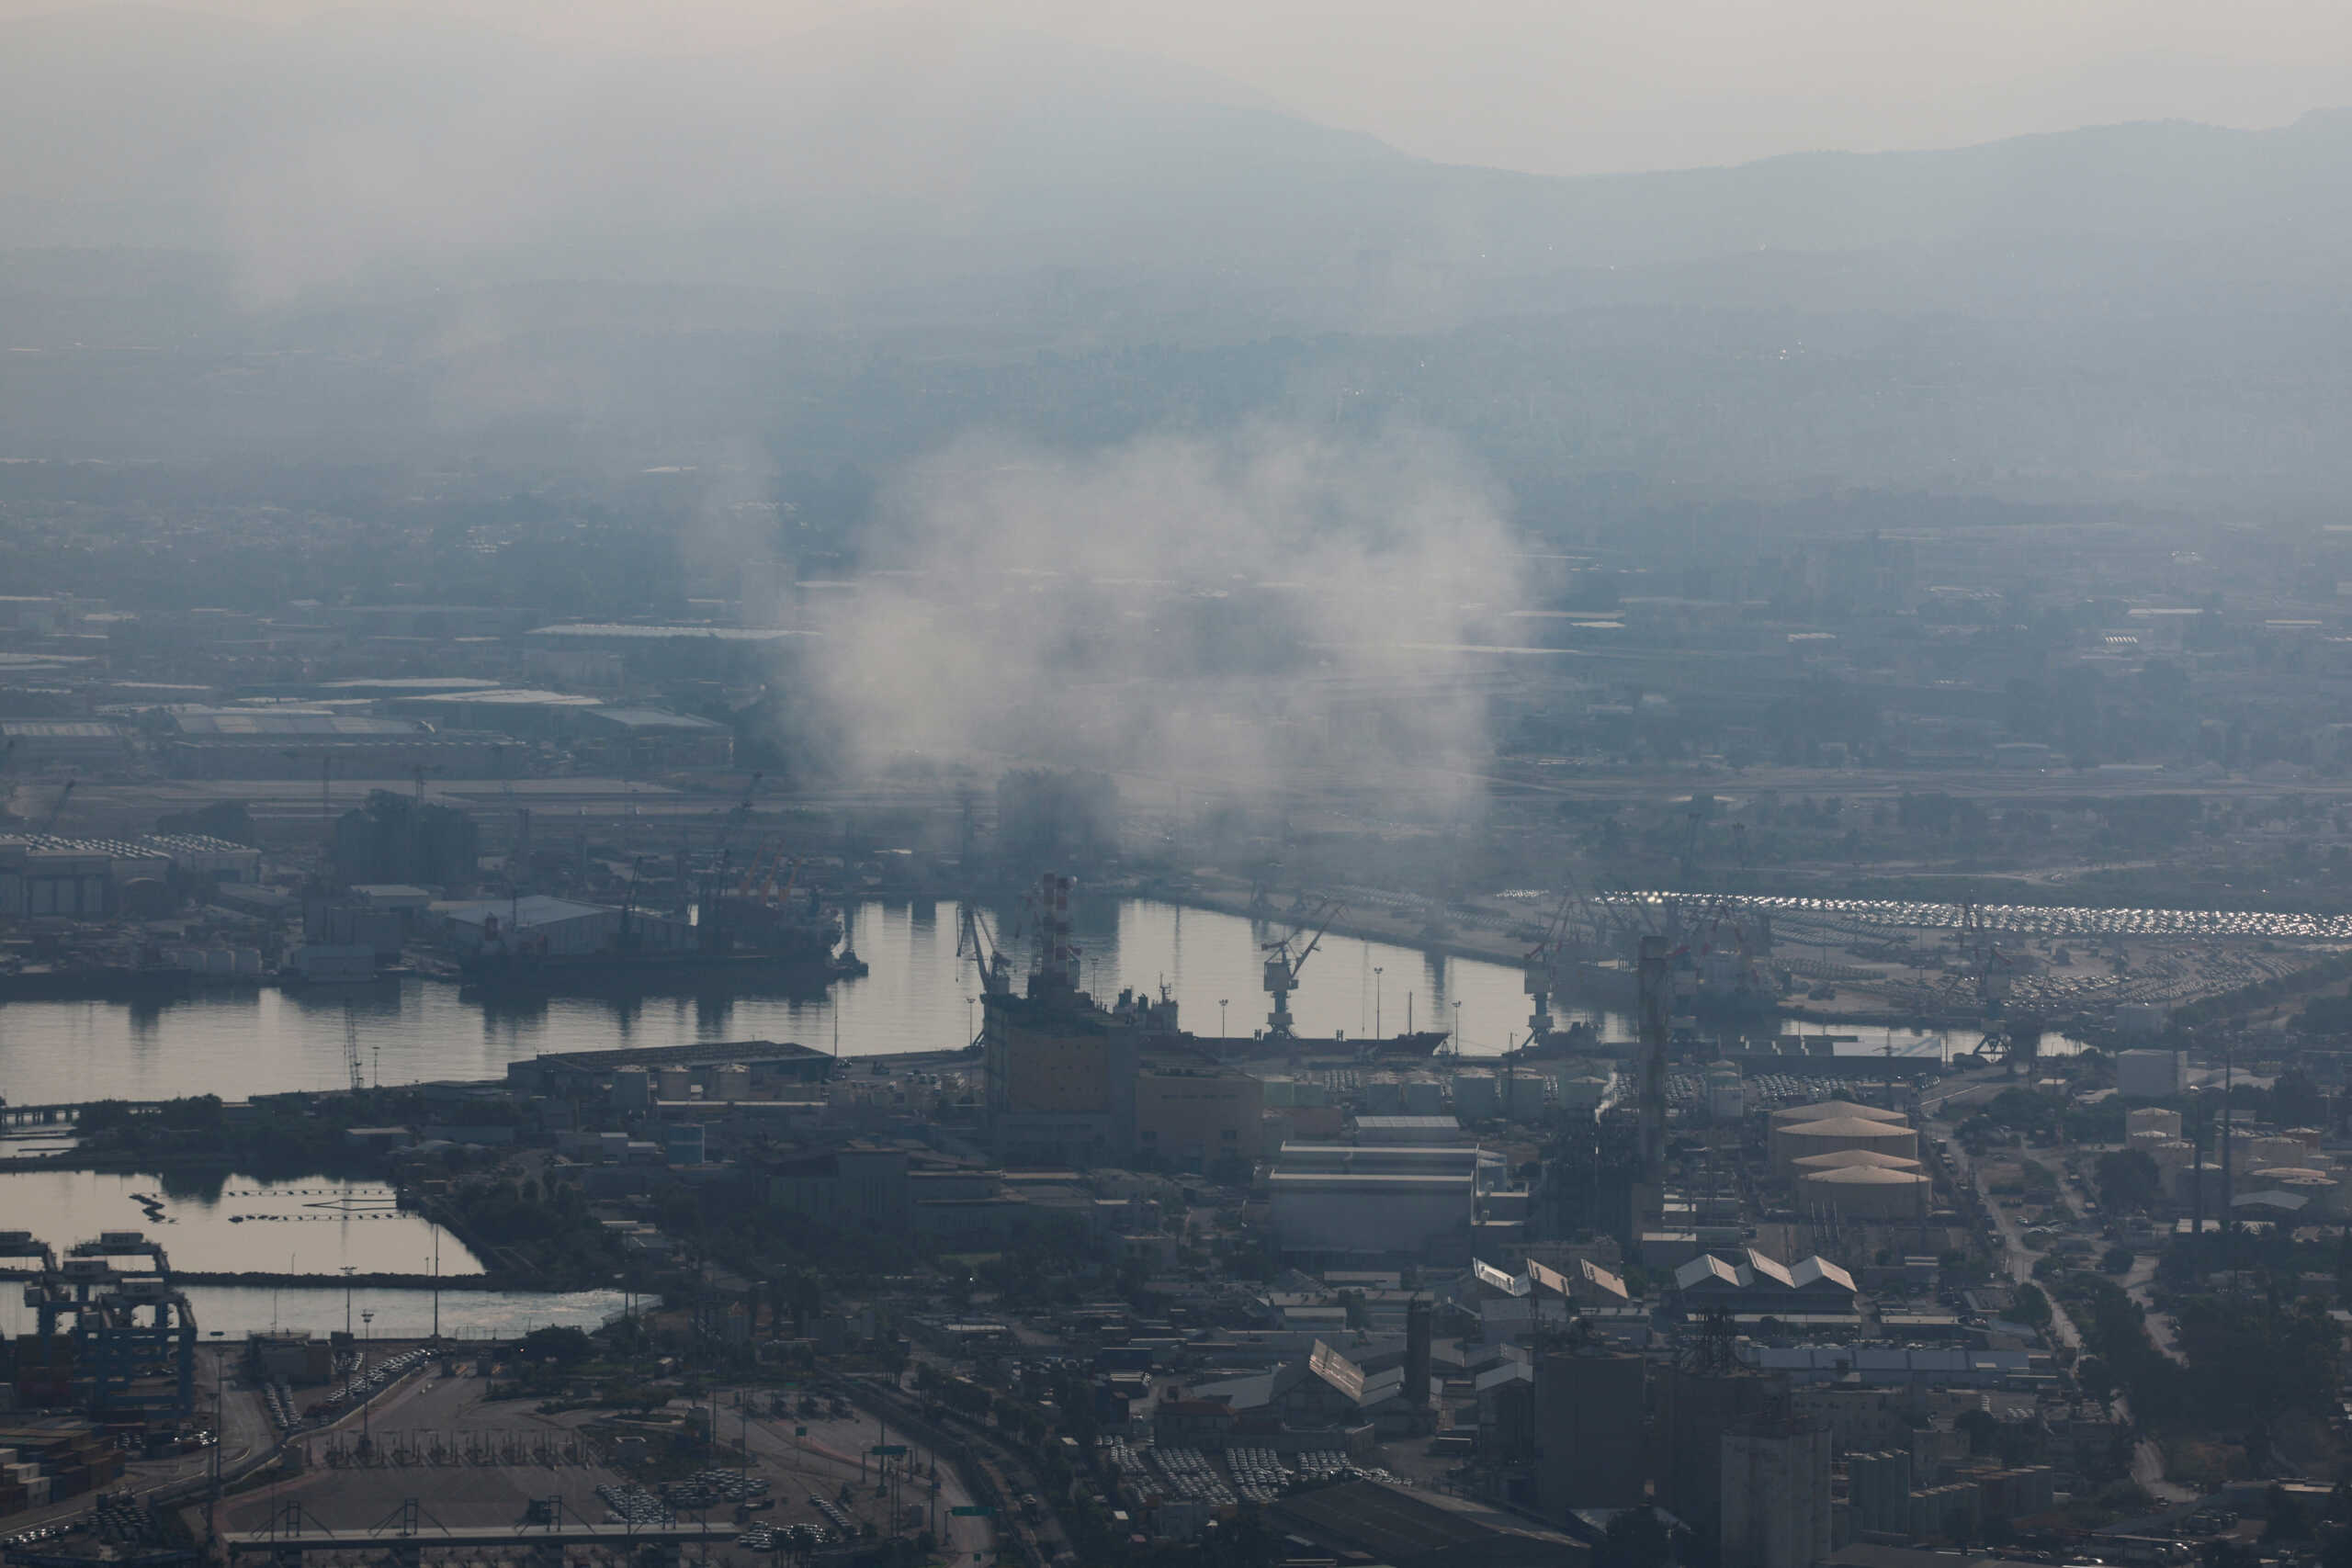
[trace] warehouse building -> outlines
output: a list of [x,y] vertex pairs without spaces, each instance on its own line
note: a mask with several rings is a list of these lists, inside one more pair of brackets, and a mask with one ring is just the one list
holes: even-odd
[[1736,1261],[1703,1253],[1675,1270],[1675,1292],[1685,1313],[1722,1310],[1736,1315],[1769,1314],[1785,1320],[1792,1316],[1844,1316],[1852,1314],[1859,1292],[1854,1280],[1845,1269],[1817,1256],[1785,1266],[1751,1247],[1732,1254]]
[[6,766],[19,774],[72,770],[107,773],[128,768],[134,757],[128,735],[119,725],[100,720],[0,719],[0,756],[5,756]]

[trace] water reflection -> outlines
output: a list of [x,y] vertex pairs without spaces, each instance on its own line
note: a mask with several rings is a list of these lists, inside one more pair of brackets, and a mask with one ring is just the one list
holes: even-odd
[[[871,973],[822,988],[804,985],[763,990],[486,1003],[448,985],[410,979],[352,990],[230,992],[162,1003],[33,1002],[0,1006],[0,1095],[20,1104],[330,1089],[347,1084],[346,1043],[356,1044],[368,1077],[388,1083],[502,1077],[507,1061],[540,1053],[734,1039],[792,1042],[856,1055],[961,1048],[972,1039],[975,987],[970,964],[955,952],[960,908],[950,901],[870,900],[849,913],[849,937]],[[1464,1055],[1495,1055],[1527,1034],[1529,1005],[1517,967],[1333,935],[1309,959],[1291,1004],[1302,1035],[1361,1035],[1458,1025]],[[1072,909],[1084,983],[1100,995],[1167,987],[1193,1032],[1243,1035],[1263,1027],[1271,1000],[1262,987],[1263,944],[1287,928],[1154,901],[1080,897]],[[1796,1026],[1793,1032],[1850,1035],[1837,1050],[1928,1055],[1973,1048],[1972,1032],[1928,1037],[1877,1028]],[[1631,1019],[1560,998],[1556,1020],[1589,1021],[1607,1042],[1631,1039]],[[1023,953],[1019,911],[989,911],[1010,950]],[[2051,1036],[2043,1050],[2063,1053],[2070,1043]]]
[[481,1274],[481,1264],[463,1245],[420,1216],[399,1211],[389,1185],[312,1177],[269,1182],[212,1169],[178,1168],[156,1175],[84,1171],[0,1173],[0,1214],[60,1251],[107,1231],[136,1231],[165,1249],[178,1269],[220,1273],[279,1272],[334,1277],[346,1265],[363,1273],[428,1274],[435,1270],[450,1278]]

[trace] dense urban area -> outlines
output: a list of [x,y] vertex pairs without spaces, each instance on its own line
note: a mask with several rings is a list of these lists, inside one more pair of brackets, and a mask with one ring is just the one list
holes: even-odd
[[[2352,115],[2304,102],[2352,57],[2329,7],[2115,6],[1111,6],[1010,0],[933,6],[220,0],[233,13],[0,0],[0,1568],[2352,1568]],[[1200,13],[1232,54],[1313,34],[1321,97],[1225,77],[1132,31],[1148,11]],[[2220,73],[2262,106],[2223,127],[2177,118],[2207,101],[2099,85]],[[2269,103],[2258,55],[2294,11],[2296,74]],[[1372,45],[1421,13],[1442,31],[1375,70]],[[676,30],[634,55],[592,32]]]

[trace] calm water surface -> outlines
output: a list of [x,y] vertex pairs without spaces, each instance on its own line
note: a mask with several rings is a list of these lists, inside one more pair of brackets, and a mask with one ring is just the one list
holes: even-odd
[[[444,1337],[481,1338],[514,1336],[540,1326],[575,1326],[592,1330],[622,1315],[630,1299],[612,1291],[558,1293],[449,1290],[439,1293],[438,1320]],[[320,1336],[345,1328],[345,1295],[340,1288],[195,1287],[187,1291],[195,1320],[207,1339],[216,1333],[238,1340],[248,1332],[274,1328],[307,1329]],[[349,1303],[355,1332],[364,1330],[379,1339],[421,1338],[431,1333],[435,1321],[434,1293],[428,1290],[354,1290]],[[12,1336],[35,1332],[34,1314],[23,1306],[19,1292],[0,1292],[0,1331]],[[356,1315],[364,1311],[376,1314],[371,1325]],[[641,1311],[648,1299],[636,1298]]]
[[[973,967],[956,954],[958,909],[952,902],[876,901],[851,912],[854,945],[873,973],[811,995],[635,1000],[560,998],[540,1005],[483,1007],[445,984],[409,980],[343,994],[261,990],[148,1006],[91,1002],[19,1003],[0,1007],[0,1098],[28,1103],[321,1089],[347,1084],[346,1049],[355,1044],[369,1082],[499,1077],[508,1061],[542,1053],[730,1040],[788,1041],[856,1055],[961,1048],[977,1027]],[[1493,1055],[1527,1033],[1529,1008],[1517,968],[1331,935],[1308,962],[1292,1005],[1301,1034],[1320,1035],[1458,1027],[1464,1055]],[[1281,932],[1235,916],[1140,899],[1080,899],[1074,912],[1086,986],[1106,998],[1125,986],[1170,988],[1194,1032],[1245,1034],[1265,1024],[1261,942]],[[1973,1048],[1975,1032],[1846,1028],[1838,1052],[1932,1055]],[[1594,1021],[1609,1040],[1631,1038],[1630,1018],[1577,1010],[1565,998],[1554,1016]]]
[[[437,1229],[421,1216],[398,1211],[389,1185],[314,1178],[268,1183],[241,1175],[192,1185],[187,1178],[83,1171],[0,1173],[0,1212],[10,1229],[28,1229],[60,1251],[107,1231],[133,1230],[164,1247],[176,1268],[210,1272],[281,1272],[334,1277],[345,1265],[368,1273],[433,1273]],[[481,1264],[455,1236],[438,1233],[438,1272],[452,1277],[481,1274]]]

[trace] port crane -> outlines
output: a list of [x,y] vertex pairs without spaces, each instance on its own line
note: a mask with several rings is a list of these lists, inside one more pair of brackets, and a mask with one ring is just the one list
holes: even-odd
[[355,1095],[364,1091],[366,1085],[354,1007],[347,1000],[345,1006],[345,1029],[344,1054],[351,1089]]
[[1618,922],[1615,915],[1591,899],[1570,874],[1563,873],[1563,894],[1551,919],[1522,960],[1523,987],[1531,999],[1530,1043],[1547,1033],[1551,1028],[1550,994],[1558,986],[1560,967],[1574,948],[1583,944],[1604,949]]
[[56,797],[47,817],[40,829],[40,833],[44,836],[53,832],[65,809],[78,781],[68,779]]
[[[1278,1040],[1292,1038],[1295,1021],[1289,1007],[1289,998],[1297,986],[1300,972],[1344,907],[1335,900],[1326,900],[1289,934],[1262,946],[1267,954],[1263,971],[1263,987],[1274,1000],[1269,1018],[1269,1036]],[[1311,923],[1314,928],[1310,937],[1306,928]]]
[[1008,996],[1011,991],[1010,962],[977,906],[967,899],[960,905],[957,956],[973,958],[984,994],[992,997]]

